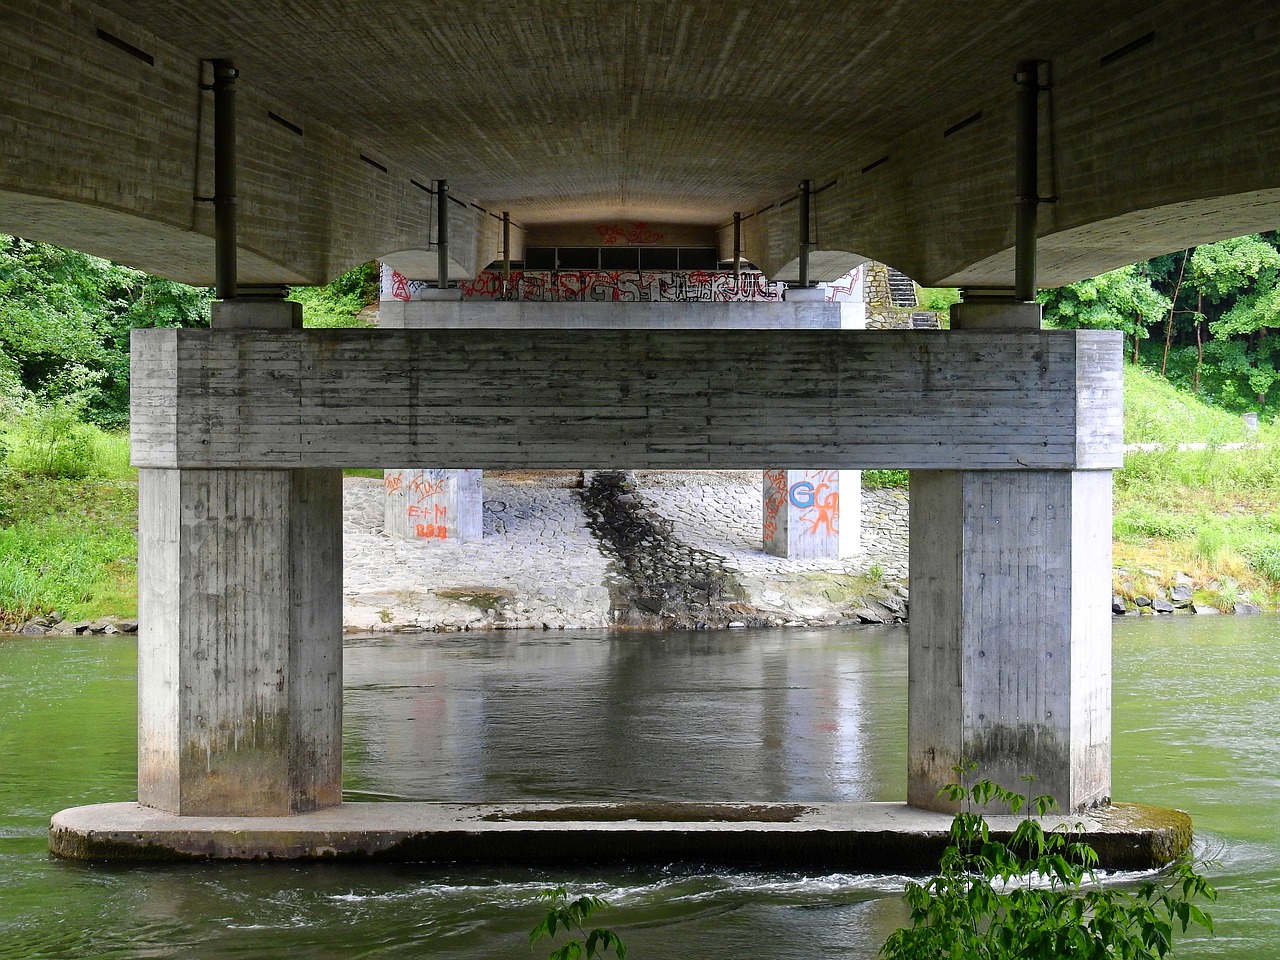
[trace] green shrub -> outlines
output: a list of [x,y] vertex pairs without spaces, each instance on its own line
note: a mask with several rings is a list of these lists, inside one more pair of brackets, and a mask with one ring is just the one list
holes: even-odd
[[[1215,889],[1188,864],[1179,862],[1166,879],[1146,881],[1133,891],[1105,887],[1095,871],[1097,856],[1078,828],[1046,831],[1036,819],[1024,818],[1007,844],[991,838],[987,822],[970,808],[991,802],[1006,803],[1015,814],[1023,807],[1024,797],[984,780],[969,789],[955,783],[942,792],[966,807],[954,819],[938,875],[923,883],[908,882],[905,896],[911,911],[911,926],[893,933],[879,952],[888,960],[995,960],[1075,958],[1157,960],[1171,952],[1176,926],[1185,932],[1192,923],[1212,931],[1212,919],[1191,901],[1197,899],[1216,900]],[[1050,797],[1037,797],[1028,807],[1042,817],[1053,803]],[[956,769],[962,777],[972,767]]]
[[37,476],[76,478],[87,476],[95,472],[96,457],[95,440],[96,429],[82,422],[79,406],[67,401],[40,401],[33,399],[22,403],[2,430],[6,463],[14,469]]

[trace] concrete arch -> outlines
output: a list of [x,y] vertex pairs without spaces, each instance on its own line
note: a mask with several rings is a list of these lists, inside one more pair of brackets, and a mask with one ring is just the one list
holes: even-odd
[[[1163,254],[1227,238],[1280,228],[1280,188],[1198,199],[1129,212],[1042,236],[1038,241],[1038,282],[1041,287],[1057,287]],[[944,278],[938,286],[980,285],[1013,275],[1014,249],[1010,247]]]
[[[871,261],[868,257],[842,250],[815,250],[809,252],[809,282],[831,282],[844,277],[857,267]],[[786,282],[792,284],[797,283],[799,279],[799,257],[795,257],[769,276],[769,280]]]
[[[115,261],[156,275],[180,278],[189,284],[205,286],[214,284],[214,238],[193,229],[108,208],[47,197],[0,191],[0,232],[51,243]],[[238,252],[238,279],[243,283],[305,283],[309,280],[287,264],[276,262],[243,245]]]
[[[375,258],[408,279],[434,281],[438,280],[439,266],[437,249],[433,247],[398,250],[380,255]],[[474,279],[475,273],[450,256],[448,270],[448,279],[453,281]]]

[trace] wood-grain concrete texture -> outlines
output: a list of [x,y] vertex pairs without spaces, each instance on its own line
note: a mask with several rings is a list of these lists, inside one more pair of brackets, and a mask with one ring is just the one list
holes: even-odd
[[139,474],[139,800],[149,806],[180,815],[283,815],[330,806],[341,801],[342,596],[341,477],[338,470],[142,470]]
[[131,436],[135,466],[165,468],[249,468],[360,467],[422,463],[445,468],[895,468],[987,470],[1112,469],[1122,465],[1120,334],[1112,331],[1003,331],[669,330],[134,330]]
[[1040,193],[1056,201],[1041,207],[1040,276],[1050,286],[1197,241],[1273,227],[1280,218],[1280,8],[1264,0],[1101,0],[1085,5],[1056,0],[989,0],[958,15],[947,2],[710,3],[543,0],[485,5],[391,0],[209,0],[31,0],[0,12],[0,230],[54,240],[187,280],[209,280],[212,210],[192,197],[211,192],[211,96],[200,90],[202,58],[233,58],[241,72],[241,256],[245,280],[315,282],[375,256],[426,250],[432,242],[431,198],[419,186],[444,177],[467,206],[454,208],[453,259],[468,274],[498,255],[498,211],[511,210],[518,228],[637,220],[727,229],[735,210],[744,213],[745,254],[772,275],[798,256],[796,184],[810,178],[817,188],[811,239],[816,249],[866,254],[927,283],[1011,284],[1014,192],[1013,68],[1020,58],[1044,59]]

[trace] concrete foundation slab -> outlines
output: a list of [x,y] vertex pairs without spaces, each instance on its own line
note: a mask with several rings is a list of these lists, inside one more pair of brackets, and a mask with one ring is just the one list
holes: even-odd
[[[933,870],[946,843],[952,817],[895,803],[679,803],[639,801],[606,803],[350,803],[310,813],[276,817],[182,817],[128,802],[75,807],[54,815],[50,829],[50,850],[58,856],[84,860],[139,861],[190,860],[312,860],[512,863],[699,862],[729,865],[800,866],[878,872],[925,872]],[[1105,868],[1139,870],[1162,866],[1184,852],[1191,842],[1191,819],[1185,812],[1132,804],[1117,804],[1072,817],[1046,818],[1046,826],[1081,823]],[[989,816],[993,837],[1007,837],[1019,823],[1017,816]]]

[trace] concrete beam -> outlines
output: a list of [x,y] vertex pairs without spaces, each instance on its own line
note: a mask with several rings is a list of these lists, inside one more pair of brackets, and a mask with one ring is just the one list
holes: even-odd
[[134,330],[131,434],[135,464],[141,467],[226,468],[377,467],[399,463],[465,468],[896,468],[994,470],[1111,468],[1122,465],[1120,334],[1113,332],[753,331],[351,330],[279,331],[207,330]]

